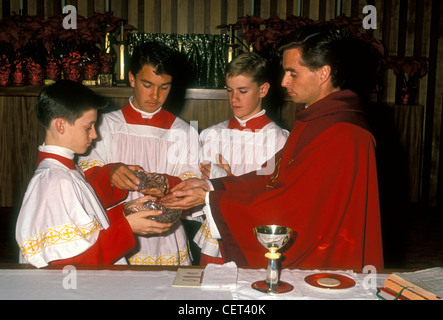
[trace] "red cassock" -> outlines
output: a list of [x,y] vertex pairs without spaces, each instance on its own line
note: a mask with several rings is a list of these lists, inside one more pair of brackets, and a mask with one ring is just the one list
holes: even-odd
[[258,175],[254,172],[238,177],[233,176],[211,180],[215,189],[210,195],[211,211],[222,238],[221,245],[226,261],[234,261],[240,266],[265,266],[267,259],[263,256],[267,251],[256,239],[253,232],[254,227],[273,224],[288,227],[293,230],[292,238],[282,251],[282,267],[335,268],[361,268],[367,265],[383,268],[383,260],[379,199],[374,138],[368,129],[358,96],[350,90],[336,92],[298,112],[296,121],[284,148],[276,155],[274,172],[271,176]]

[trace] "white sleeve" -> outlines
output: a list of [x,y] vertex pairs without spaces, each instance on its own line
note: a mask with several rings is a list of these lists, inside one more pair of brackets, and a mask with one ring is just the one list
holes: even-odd
[[204,212],[209,225],[211,234],[214,239],[221,239],[221,236],[214,220],[212,214],[209,201],[209,196],[210,192],[206,192],[205,201],[206,205],[203,209]]
[[[186,141],[183,141],[182,148],[182,161],[181,159],[182,165],[180,171],[178,175],[183,181],[189,178],[201,178],[201,173],[199,168],[199,164],[200,142],[198,132],[192,126],[186,125],[187,132],[185,134]],[[181,128],[173,134],[179,134],[183,132]]]
[[106,215],[98,201],[84,183],[77,183],[59,170],[52,170],[48,169],[33,177],[29,185],[17,220],[16,239],[24,259],[38,268],[46,266],[52,261],[69,258],[80,254],[89,249],[96,241],[100,231],[103,227],[95,213],[100,213],[102,219]]

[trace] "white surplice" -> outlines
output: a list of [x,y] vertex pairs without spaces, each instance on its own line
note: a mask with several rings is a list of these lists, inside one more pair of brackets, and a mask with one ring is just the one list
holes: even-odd
[[[109,222],[106,213],[93,189],[86,180],[81,170],[71,169],[55,159],[48,158],[41,161],[30,182],[26,191],[19,214],[16,227],[16,239],[20,249],[20,263],[29,263],[39,268],[46,266],[52,261],[70,258],[78,255],[84,252],[94,245],[99,235],[100,231],[109,227]],[[39,147],[39,151],[58,155],[68,159],[74,159],[74,152],[66,148],[44,145]],[[120,259],[117,264],[127,264],[125,259]]]
[[[140,165],[146,172],[164,173],[184,179],[191,177],[200,177],[198,162],[199,146],[198,132],[182,119],[176,117],[170,128],[161,128],[148,125],[128,124],[121,109],[103,115],[98,131],[100,137],[90,154],[79,159],[79,166],[85,171],[94,166],[102,166],[106,164],[119,162],[129,165]],[[185,231],[179,220],[169,232],[156,236],[137,237],[136,249],[130,254],[128,259],[130,264],[141,265],[190,265],[191,261]],[[144,118],[148,119],[155,115],[138,110],[132,105],[132,96],[129,100],[130,107]],[[132,200],[143,196],[140,192],[130,191],[127,200]]]
[[[210,127],[202,131],[200,135],[201,146],[200,161],[203,163],[211,162],[211,174],[210,179],[226,176],[226,172],[217,165],[217,154],[221,154],[231,168],[231,174],[237,176],[258,170],[262,171],[258,174],[271,174],[274,168],[273,164],[268,164],[266,168],[261,167],[268,161],[272,161],[275,154],[283,148],[287,139],[289,132],[268,119],[265,114],[265,109],[260,112],[247,120],[241,120],[237,118],[225,121]],[[221,257],[218,241],[212,236],[209,223],[206,219],[194,238],[194,240],[201,249],[201,252],[212,257]],[[231,129],[230,124],[235,123],[239,129]],[[209,208],[206,205],[202,210],[206,212]],[[257,121],[252,126],[251,121]]]

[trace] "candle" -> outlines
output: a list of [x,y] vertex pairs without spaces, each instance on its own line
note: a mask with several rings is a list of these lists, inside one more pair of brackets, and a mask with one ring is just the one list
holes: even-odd
[[19,10],[22,11],[23,9],[23,0],[20,0],[20,6]]
[[124,57],[124,46],[122,43],[120,46],[120,80],[124,80],[125,78]]
[[230,63],[232,61],[233,57],[233,49],[231,45],[228,49],[228,63]]
[[254,16],[255,14],[255,0],[251,0],[251,16]]
[[63,13],[63,8],[65,7],[66,3],[65,2],[67,1],[63,0],[61,2],[61,9]]
[[233,44],[233,27],[234,26],[230,25],[229,30],[230,44]]
[[109,33],[106,33],[105,44],[105,51],[106,53],[110,53],[110,42],[108,36],[109,38]]
[[109,0],[106,0],[105,5],[105,11],[108,12],[109,12],[110,7],[109,4]]
[[124,41],[124,23],[122,20],[121,25],[121,41]]

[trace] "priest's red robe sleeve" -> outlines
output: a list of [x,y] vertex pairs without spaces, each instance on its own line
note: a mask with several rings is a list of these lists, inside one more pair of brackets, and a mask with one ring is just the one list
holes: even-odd
[[128,191],[120,189],[112,185],[111,180],[111,173],[113,169],[119,163],[113,163],[102,166],[103,167],[98,166],[92,167],[85,171],[85,176],[88,182],[93,188],[100,200],[102,204],[105,208],[108,208],[119,203],[125,199],[128,195]]
[[[232,191],[236,190],[240,191],[245,190],[252,190],[254,189],[261,190],[265,188],[270,178],[270,175],[263,174],[264,171],[256,170],[258,171],[253,171],[240,176],[231,175],[227,177],[212,179],[210,181],[215,190],[226,190],[225,184],[229,186],[229,190]],[[280,150],[273,158],[264,164],[261,168],[274,167],[276,162],[282,155],[282,150]]]
[[111,225],[107,229],[100,231],[100,232],[95,244],[83,253],[74,257],[55,261],[53,261],[49,264],[64,265],[104,265],[113,264],[132,250],[135,245],[135,239],[129,224],[124,216],[121,204],[107,211],[107,214]]
[[[261,266],[266,265],[267,260],[264,256],[266,249],[262,247],[253,234],[253,228],[261,225],[276,224],[291,228],[294,232],[292,239],[284,249],[282,267],[299,267],[360,268],[366,265],[373,265],[378,268],[383,268],[377,177],[374,140],[369,132],[355,125],[344,123],[334,125],[322,133],[297,155],[286,163],[277,163],[277,169],[272,178],[277,179],[276,183],[265,189],[248,189],[251,184],[245,176],[223,180],[224,190],[210,192],[210,203],[213,216],[222,237],[223,247],[228,261],[233,259],[240,265]],[[242,190],[238,187],[243,185]]]
[[255,189],[260,190],[266,187],[266,185],[269,179],[269,175],[262,175],[257,172],[259,171],[255,171],[239,176],[233,176],[233,175],[221,178],[210,179],[211,183],[215,190],[225,190],[226,186],[224,185],[229,185],[229,191],[235,191],[233,190],[239,191],[247,189],[247,190],[251,190]]

